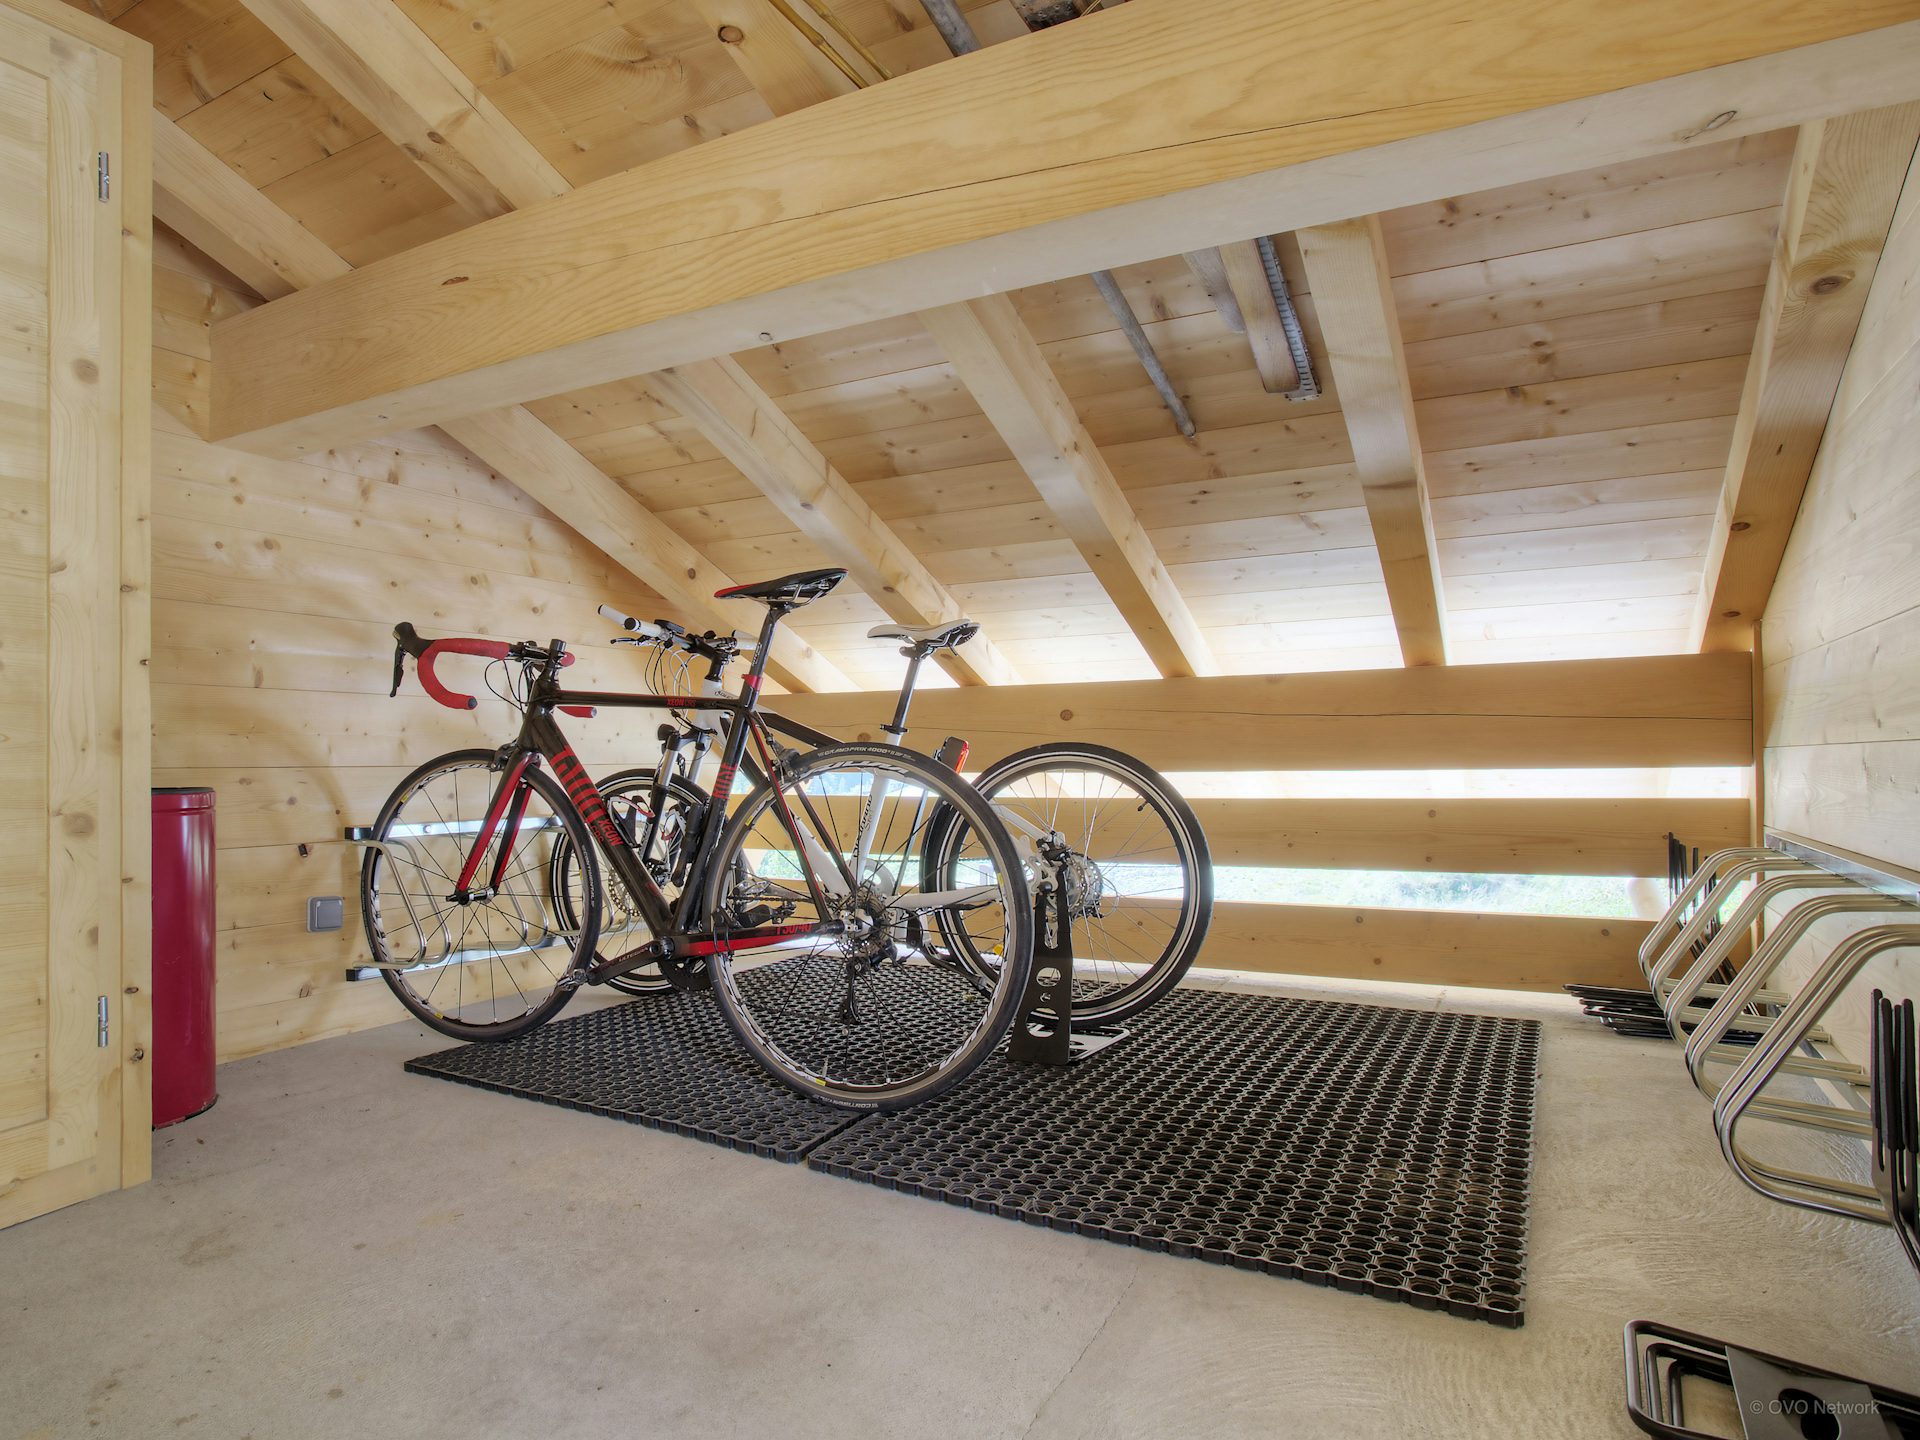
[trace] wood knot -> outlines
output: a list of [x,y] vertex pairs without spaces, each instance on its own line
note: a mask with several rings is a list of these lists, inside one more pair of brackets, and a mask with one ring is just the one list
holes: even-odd
[[743,30],[739,27],[731,24],[721,26],[717,32],[717,37],[722,44],[735,45],[740,44],[745,38]]
[[1845,287],[1849,282],[1850,277],[1839,275],[1826,275],[1815,281],[1810,288],[1812,293],[1816,295],[1827,295],[1835,292]]
[[91,384],[98,381],[100,374],[99,367],[93,360],[86,358],[75,359],[72,368],[75,376],[84,383]]
[[1735,533],[1744,532],[1751,529],[1751,522],[1741,521],[1736,521],[1731,523],[1730,530]]

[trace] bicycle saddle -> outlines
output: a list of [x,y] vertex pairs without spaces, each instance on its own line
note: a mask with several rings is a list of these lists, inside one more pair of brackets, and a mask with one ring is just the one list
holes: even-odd
[[904,641],[910,645],[929,649],[956,648],[973,638],[980,629],[979,623],[966,618],[917,628],[891,624],[876,625],[867,632],[867,639],[892,639]]
[[731,586],[715,592],[715,598],[736,598],[757,600],[767,604],[794,608],[825,596],[846,577],[847,571],[841,568],[828,568],[796,573],[768,580]]

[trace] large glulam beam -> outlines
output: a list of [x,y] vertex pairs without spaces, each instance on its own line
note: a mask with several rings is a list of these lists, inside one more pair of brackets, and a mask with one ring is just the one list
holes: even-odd
[[[450,419],[443,428],[635,577],[690,617],[724,630],[751,618],[713,598],[713,591],[732,583],[730,578],[522,406]],[[348,263],[157,111],[153,116],[156,213],[263,295],[281,295],[349,271]],[[788,627],[779,634],[769,666],[778,681],[798,690],[851,689],[848,679]]]
[[390,431],[700,358],[1261,233],[1273,233],[1802,121],[1920,95],[1920,0],[1623,0],[1611,6],[1504,0],[1442,10],[1431,0],[1353,0],[1336,17],[1302,0],[1139,0],[810,107],[484,223],[216,325],[214,425],[219,438],[282,453]]
[[1909,104],[1810,124],[1798,136],[1760,318],[1705,560],[1692,634],[1699,648],[1745,650],[1764,611],[1820,445],[1891,221],[1920,138],[1920,105]]

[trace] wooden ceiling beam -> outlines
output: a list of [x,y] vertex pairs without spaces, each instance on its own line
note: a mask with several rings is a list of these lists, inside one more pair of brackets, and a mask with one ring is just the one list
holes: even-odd
[[1371,524],[1404,661],[1409,666],[1443,665],[1447,662],[1444,608],[1425,467],[1382,234],[1376,217],[1301,230],[1297,235]]
[[[517,406],[448,421],[442,428],[644,584],[702,623],[729,630],[743,617],[711,594],[733,581],[525,408]],[[157,111],[153,116],[156,214],[263,295],[285,294],[350,270],[349,264]],[[782,631],[769,666],[780,683],[799,690],[852,690],[852,682],[788,628]]]
[[[721,632],[757,627],[761,614],[750,605],[716,599],[714,592],[735,582],[523,406],[516,406],[444,422],[442,429],[685,614]],[[815,691],[852,690],[854,684],[787,624],[778,631],[770,664],[774,676],[791,689]]]
[[[651,375],[647,383],[763,492],[789,521],[850,574],[872,600],[896,623],[918,627],[962,618],[962,606],[760,386],[731,358],[695,362]],[[1017,670],[983,634],[958,651],[941,652],[938,662],[963,685],[1020,683]]]
[[1221,268],[1251,347],[1255,367],[1265,391],[1282,395],[1299,387],[1300,378],[1257,241],[1238,241],[1219,247]]
[[1707,551],[1692,632],[1697,649],[1745,651],[1764,611],[1826,427],[1892,217],[1920,142],[1920,105],[1910,104],[1826,120],[1802,127],[1795,149],[1774,255]]
[[[1212,674],[1216,667],[1197,625],[1027,327],[1004,295],[920,315],[1039,492],[1163,675]],[[694,0],[711,21],[730,15],[743,34],[733,53],[743,72],[778,115],[853,91],[846,75],[812,65],[790,43],[751,44],[756,13],[763,43],[778,39],[769,29],[799,38],[765,0]],[[798,484],[764,480],[735,459],[793,522],[850,566],[870,549],[877,553],[863,564],[878,580],[902,568],[886,554],[893,534],[877,516],[866,519],[840,502],[840,524],[827,526],[812,499],[822,468],[835,482],[840,480],[801,436],[810,457],[791,468]],[[706,386],[727,399],[753,384],[730,360],[731,372]],[[770,410],[769,427],[793,428],[770,401],[739,404],[741,411]],[[706,437],[733,458],[723,434],[702,423]],[[951,599],[930,575],[912,590],[932,587],[951,605]],[[692,366],[660,376],[697,373],[705,367]],[[847,495],[865,511],[865,503],[847,486]],[[712,415],[717,406],[695,402],[698,409]],[[992,668],[1012,668],[995,654]],[[899,545],[916,571],[925,570]],[[796,447],[779,442],[783,454]]]
[[488,219],[567,192],[569,183],[393,0],[242,0],[248,10],[401,149],[474,220]]
[[1725,138],[1920,94],[1920,0],[1622,0],[1582,25],[1532,0],[1488,0],[1436,30],[1428,0],[1356,0],[1337,26],[1304,25],[1298,7],[1265,0],[1140,0],[745,129],[431,243],[215,325],[214,427],[221,438],[284,454],[829,329],[1218,243],[1220,236],[1272,233],[1667,150],[1698,136]]
[[1156,552],[1147,533],[1010,299],[1003,295],[922,312],[919,316],[1161,674],[1167,678],[1216,674],[1219,668],[1190,610]]
[[154,215],[268,301],[349,273],[352,266],[157,109],[153,114]]
[[[389,0],[245,0],[319,74],[367,112],[382,131],[448,191],[500,213],[566,193],[572,188],[497,111],[466,83],[429,37]],[[958,603],[759,387],[731,362],[705,361],[658,376],[660,391],[804,532],[848,570],[888,616],[919,627],[961,617]],[[610,480],[600,486],[588,474],[605,476],[527,411],[510,410],[442,420],[441,427],[585,535],[608,537],[602,548],[676,603],[710,619],[722,615],[710,592],[729,580]],[[845,80],[763,0],[696,0],[716,32],[731,28],[730,44],[787,99],[838,93]],[[940,661],[962,684],[1017,682],[1017,671],[984,637]],[[468,100],[481,102],[469,113],[457,111]]]

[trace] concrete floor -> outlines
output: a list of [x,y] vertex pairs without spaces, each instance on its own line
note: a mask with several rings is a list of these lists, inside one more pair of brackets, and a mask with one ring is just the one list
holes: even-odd
[[1527,1323],[1517,1331],[1019,1225],[611,1121],[401,1073],[402,1060],[445,1043],[408,1023],[225,1067],[216,1109],[159,1135],[153,1183],[0,1232],[0,1436],[277,1437],[910,1436],[1625,1436],[1619,1335],[1627,1318],[1652,1316],[1890,1383],[1920,1386],[1920,1286],[1887,1231],[1786,1210],[1745,1191],[1724,1166],[1672,1047],[1617,1039],[1554,998],[1316,985],[1257,988],[1536,1016],[1546,1021]]

